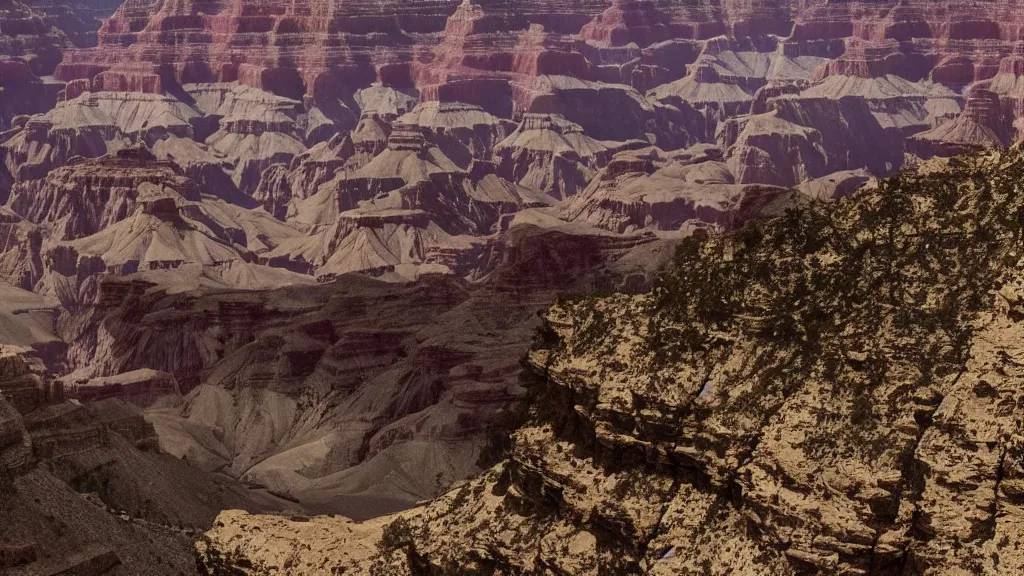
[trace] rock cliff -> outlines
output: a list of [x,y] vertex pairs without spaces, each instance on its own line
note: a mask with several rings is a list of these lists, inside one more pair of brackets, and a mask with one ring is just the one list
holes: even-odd
[[26,576],[41,574],[176,574],[194,570],[189,538],[210,525],[215,514],[225,506],[240,506],[253,510],[273,511],[282,509],[282,501],[246,491],[241,485],[202,472],[177,459],[157,451],[155,431],[138,410],[115,398],[84,404],[65,401],[61,383],[53,380],[34,350],[4,344],[0,348],[0,507],[7,521],[0,528],[0,569],[5,575]]
[[7,129],[12,119],[19,115],[45,112],[56,103],[63,84],[52,79],[52,75],[63,57],[64,51],[76,48],[88,48],[97,44],[97,32],[104,18],[112,14],[119,4],[119,0],[34,0],[16,1],[10,0],[0,7],[0,131]]
[[[130,147],[92,159],[77,157],[52,170],[47,168],[44,160],[39,178],[21,170],[8,203],[9,218],[5,256],[11,264],[3,270],[10,282],[57,297],[69,306],[79,301],[79,291],[88,278],[98,274],[125,274],[140,271],[195,266],[221,275],[226,282],[253,289],[289,283],[302,284],[313,280],[284,270],[274,270],[255,265],[260,255],[287,239],[299,236],[300,232],[261,211],[245,208],[211,195],[210,180],[195,181],[185,173],[195,166],[184,161],[159,145],[156,150],[166,152],[168,160],[159,160],[144,147]],[[29,152],[41,149],[29,140],[21,141]],[[28,167],[15,158],[10,159],[11,166]]]
[[727,234],[693,238],[683,243],[653,291],[648,295],[564,298],[548,310],[529,358],[530,412],[514,434],[506,461],[421,508],[360,526],[343,519],[321,519],[306,528],[284,520],[227,512],[198,548],[208,564],[228,549],[271,571],[301,541],[309,546],[291,569],[311,575],[323,567],[366,574],[601,574],[1003,574],[1019,571],[1020,373],[1021,231],[1016,183],[1024,170],[1024,154],[1017,150],[962,159],[883,181],[839,204],[814,203]]
[[[518,120],[524,113],[561,114],[598,140],[644,139],[665,149],[715,141],[726,120],[771,111],[771,100],[783,94],[833,98],[860,101],[898,144],[913,134],[937,129],[944,121],[960,116],[966,87],[987,81],[1012,123],[1017,119],[1019,66],[1014,44],[1021,17],[1014,1],[990,2],[977,10],[959,1],[939,10],[933,2],[737,2],[717,0],[653,2],[626,0],[577,2],[435,1],[378,4],[322,0],[272,8],[236,0],[213,7],[128,1],[98,31],[99,47],[68,53],[56,71],[57,79],[84,83],[86,89],[172,94],[197,84],[236,82],[302,101],[309,117],[300,137],[322,143],[336,130],[351,130],[366,106],[357,93],[371,84],[416,95],[423,101],[483,106],[489,114]],[[764,171],[759,166],[802,145],[784,142],[789,129],[760,122],[757,129],[764,139],[749,140],[734,156],[742,182],[783,185],[819,170],[814,159],[798,159],[796,176]],[[871,166],[875,172],[898,170],[902,149],[895,158],[850,158],[842,170]],[[482,131],[472,144],[463,140],[477,154],[489,147]],[[832,135],[814,122],[798,125]],[[949,154],[954,148],[929,150]]]

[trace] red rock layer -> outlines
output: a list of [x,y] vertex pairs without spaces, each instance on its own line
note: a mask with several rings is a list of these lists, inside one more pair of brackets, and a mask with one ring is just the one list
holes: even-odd
[[35,75],[49,74],[60,61],[62,50],[70,44],[66,36],[59,30],[53,27],[44,14],[24,3],[11,1],[0,4],[0,58],[11,57],[29,65]]
[[[99,48],[70,54],[57,71],[60,79],[97,78],[101,89],[162,90],[168,82],[239,81],[290,96],[314,93],[333,84],[365,84],[379,76],[393,83],[409,82],[408,69],[401,66],[411,61],[420,47],[436,45],[455,7],[444,0],[353,2],[302,0],[276,6],[252,0],[235,0],[212,6],[206,3],[181,2],[156,4],[142,0],[128,0],[99,32]],[[582,5],[552,9],[541,2],[484,2],[497,30],[524,29],[537,22],[552,30],[577,32],[604,4],[589,0]],[[455,32],[461,26],[456,20],[452,25]]]
[[632,43],[644,48],[654,43],[689,36],[693,33],[680,24],[673,24],[668,21],[667,15],[652,2],[644,0],[613,0],[612,6],[585,26],[580,33],[581,40],[612,46],[625,46]]
[[872,2],[809,0],[713,0],[657,2],[642,0],[527,1],[487,0],[455,4],[441,0],[384,1],[301,0],[274,4],[249,0],[156,3],[148,0],[128,0],[98,33],[99,48],[69,53],[55,73],[60,80],[91,79],[94,89],[162,92],[180,83],[238,81],[292,97],[308,96],[316,100],[378,80],[386,84],[421,88],[424,99],[459,100],[510,112],[531,89],[531,79],[550,74],[632,84],[644,90],[682,76],[698,55],[691,43],[725,35],[737,38],[779,36],[786,56],[814,55],[834,58],[815,73],[818,79],[833,75],[877,76],[894,74],[915,80],[933,75],[937,81],[960,85],[993,77],[1018,40],[1024,39],[1024,14],[1015,1],[1003,0],[978,6],[917,0]]
[[51,75],[62,59],[64,51],[75,46],[86,47],[94,45],[101,18],[111,14],[116,8],[116,0],[8,0],[0,3],[0,131],[5,130],[16,115],[41,113],[51,108],[57,101],[60,84],[41,81],[40,77]]

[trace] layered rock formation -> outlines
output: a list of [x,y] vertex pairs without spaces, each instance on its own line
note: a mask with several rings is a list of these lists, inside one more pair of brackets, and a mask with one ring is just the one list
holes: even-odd
[[0,507],[7,521],[0,528],[0,570],[9,575],[139,573],[172,575],[194,570],[189,534],[209,526],[216,512],[226,506],[241,506],[254,510],[281,510],[281,504],[273,498],[252,495],[239,485],[206,474],[157,450],[154,430],[139,411],[114,398],[84,405],[64,401],[61,384],[48,376],[41,360],[27,349],[0,344]]
[[658,286],[648,295],[565,298],[548,311],[530,357],[533,400],[527,421],[516,430],[507,461],[419,509],[360,526],[343,519],[320,519],[306,527],[280,519],[229,513],[199,546],[202,560],[213,567],[224,551],[272,570],[300,540],[309,546],[291,570],[310,575],[323,568],[373,574],[610,573],[623,574],[1000,574],[1020,571],[1020,389],[1019,382],[1021,275],[1017,183],[1024,172],[1024,154],[1014,151],[962,160],[884,181],[838,205],[816,203],[730,234],[691,239],[681,246]]
[[404,267],[423,267],[433,272],[447,272],[465,276],[479,265],[476,261],[483,243],[478,237],[494,233],[501,217],[528,207],[547,207],[555,201],[544,194],[502,179],[488,162],[470,159],[469,170],[462,169],[424,135],[423,129],[398,122],[389,135],[386,148],[356,171],[343,171],[332,180],[321,185],[316,194],[296,203],[294,221],[311,232],[307,236],[283,244],[266,257],[271,264],[296,269],[315,270],[318,277],[361,271],[384,272]]
[[796,198],[791,190],[776,187],[738,184],[723,160],[722,150],[712,147],[701,146],[679,152],[667,153],[655,147],[617,154],[587,187],[563,206],[562,217],[569,221],[584,222],[615,232],[629,233],[641,230],[669,231],[686,233],[706,228],[729,229],[747,220],[769,215],[776,210],[790,205]]
[[985,149],[1002,147],[1017,139],[1011,134],[1013,123],[1005,121],[1000,100],[996,94],[980,86],[973,89],[960,116],[933,129],[912,136],[907,143],[907,152],[919,158],[948,157],[977,152]]
[[0,358],[3,398],[10,407],[22,413],[28,413],[52,401],[60,401],[62,395],[59,387],[47,381],[43,362],[30,349],[7,344],[0,348]]
[[515,237],[483,251],[483,286],[449,278],[425,278],[406,287],[348,275],[324,285],[266,291],[168,290],[163,279],[152,274],[95,282],[94,301],[61,321],[62,334],[72,345],[68,355],[76,372],[66,379],[68,392],[81,398],[107,392],[137,403],[130,381],[139,380],[140,368],[169,373],[185,396],[182,406],[156,407],[147,414],[158,430],[163,449],[207,470],[219,471],[297,500],[314,509],[365,517],[408,506],[479,470],[491,450],[490,433],[523,394],[518,378],[520,360],[537,323],[537,314],[559,290],[597,286],[644,288],[644,282],[670,251],[670,245],[653,239],[585,238],[526,225],[515,228]]
[[19,115],[45,112],[55,104],[64,85],[50,77],[62,59],[65,50],[95,46],[97,42],[97,32],[104,17],[111,15],[120,3],[116,0],[91,0],[79,1],[57,0],[7,1],[0,9],[0,131],[7,129],[12,119]]
[[555,198],[564,199],[575,194],[589,183],[597,170],[607,164],[616,151],[629,147],[645,147],[646,141],[617,142],[599,141],[587,135],[582,127],[567,120],[559,115],[527,114],[518,128],[503,141],[497,144],[495,152],[499,163],[500,173],[508,179],[538,190]]
[[[18,119],[0,139],[0,197],[33,195],[47,173],[77,156],[97,158],[131,145],[145,145],[209,194],[247,209],[261,207],[304,237],[279,241],[246,259],[325,279],[346,272],[366,272],[407,280],[432,271],[474,277],[486,244],[506,226],[525,221],[557,226],[546,206],[561,200],[560,219],[627,233],[645,229],[669,235],[738,222],[772,208],[786,196],[781,190],[864,170],[875,177],[891,174],[905,162],[1011,144],[1018,139],[1019,77],[1012,27],[1019,15],[1004,1],[970,14],[960,3],[938,11],[931,3],[647,2],[520,3],[423,1],[375,5],[329,1],[278,7],[236,0],[213,7],[127,1],[98,33],[99,47],[68,53],[55,73],[67,85],[60,105],[42,116]],[[714,174],[701,174],[709,165],[674,176],[656,169],[635,186],[612,174],[637,160],[612,163],[614,155],[655,146],[664,159],[697,146],[721,149]],[[18,238],[16,255],[38,254],[35,218],[13,210],[22,220],[8,225]],[[10,264],[3,271],[9,280],[30,288],[41,281],[41,267]],[[660,195],[643,193],[652,181],[672,192]]]
[[49,24],[43,16],[28,6],[19,2],[7,2],[0,10],[0,131],[9,128],[11,120],[19,115],[44,112],[57,101],[58,85],[44,82],[39,76],[51,73],[61,58],[63,49],[70,46],[68,39]]
[[[961,112],[958,92],[969,83],[1003,77],[994,90],[1008,107],[1017,96],[1012,27],[1019,17],[1010,4],[996,2],[975,14],[959,3],[938,11],[931,2],[887,3],[865,7],[858,3],[757,2],[744,6],[725,3],[586,2],[568,7],[562,4],[490,2],[441,3],[428,1],[370,9],[362,4],[340,6],[337,2],[260,11],[237,0],[208,13],[195,8],[128,2],[100,31],[98,48],[69,54],[56,74],[62,80],[86,79],[95,90],[130,90],[164,93],[198,82],[240,82],[292,98],[304,97],[310,117],[306,135],[323,142],[334,129],[350,129],[364,106],[354,93],[375,80],[387,87],[418,90],[424,100],[480,105],[500,116],[531,112],[563,114],[601,140],[650,136],[660,148],[690,145],[677,131],[706,142],[714,140],[722,121],[751,112],[762,113],[773,96],[807,90],[807,97],[846,96],[867,101],[883,126],[903,138],[932,128]],[[178,37],[187,38],[186,49],[176,49]],[[926,80],[952,89],[935,91]],[[602,117],[600,110],[613,110],[618,114]]]
[[[212,194],[248,208],[259,206],[299,228],[307,237],[261,261],[322,277],[350,271],[388,272],[409,264],[472,275],[481,242],[509,213],[566,199],[589,187],[617,152],[654,146],[668,154],[700,144],[719,146],[726,169],[710,180],[773,196],[765,186],[793,187],[838,173],[866,170],[874,177],[893,173],[903,162],[1015,142],[1019,76],[1010,28],[1018,16],[1008,4],[996,2],[974,15],[957,3],[944,12],[923,1],[863,5],[859,3],[586,2],[582,3],[434,2],[375,5],[331,1],[274,7],[237,0],[212,7],[127,1],[100,30],[97,48],[68,53],[55,74],[68,84],[62,104],[42,118],[21,119],[0,145],[5,167],[0,188],[36,178],[74,156],[99,157],[132,143],[145,144]],[[430,181],[426,196],[416,189],[377,199],[400,188],[388,142],[397,125],[402,138],[428,143],[423,149],[468,173],[485,209],[457,198],[451,183],[401,177],[402,186]],[[724,214],[743,194],[732,193],[704,222],[664,214],[661,224],[608,225],[596,206],[577,201],[561,213],[619,231],[644,228],[671,231],[743,219]],[[642,220],[675,202],[628,194],[601,200]]]
[[120,154],[105,156],[92,161],[74,162],[48,172],[44,179],[21,183],[13,189],[8,205],[10,210],[30,221],[51,231],[54,240],[74,240],[98,233],[129,217],[144,200],[144,190],[153,187],[171,190],[184,200],[197,201],[201,199],[200,190],[196,183],[175,170],[171,164],[155,162],[155,158],[144,152],[125,150]]
[[116,398],[143,408],[147,408],[159,402],[176,402],[180,397],[179,387],[173,375],[149,369],[140,369],[108,377],[84,378],[71,374],[63,379],[63,387],[67,396],[83,402],[93,402]]
[[7,230],[7,256],[12,261],[6,275],[10,281],[57,297],[64,303],[78,302],[80,288],[93,274],[122,273],[193,266],[214,271],[230,283],[233,276],[239,287],[259,288],[312,281],[282,270],[272,270],[253,265],[261,254],[276,247],[281,242],[300,233],[263,212],[246,209],[207,194],[208,189],[185,174],[184,169],[169,161],[160,161],[144,148],[128,148],[93,160],[77,159],[60,168],[46,172],[44,178],[32,178],[23,173],[13,188],[8,207],[12,218]]

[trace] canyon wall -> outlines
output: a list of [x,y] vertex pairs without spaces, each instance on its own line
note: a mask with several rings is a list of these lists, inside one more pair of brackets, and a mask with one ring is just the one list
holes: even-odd
[[[290,213],[287,203],[316,195],[319,186],[330,180],[323,166],[361,168],[365,151],[381,152],[395,119],[411,111],[416,102],[449,104],[430,115],[464,123],[473,114],[465,106],[477,106],[492,117],[479,124],[439,129],[420,112],[405,118],[463,170],[470,159],[497,163],[497,175],[559,199],[580,192],[617,150],[650,146],[669,152],[704,143],[719,147],[733,183],[792,187],[839,172],[863,169],[882,177],[920,159],[1017,142],[1020,106],[1019,71],[1022,13],[1016,1],[936,4],[932,2],[712,1],[688,2],[628,0],[575,2],[435,1],[382,3],[319,1],[273,4],[236,0],[217,4],[126,2],[101,26],[95,48],[67,49],[53,75],[69,102],[86,93],[135,94],[127,99],[170,99],[191,109],[174,113],[180,122],[125,135],[151,144],[179,136],[205,143],[209,148],[188,154],[203,157],[203,176],[217,181],[220,165],[244,197],[259,194],[261,202],[282,219]],[[316,181],[284,179],[263,171],[304,158],[316,145],[349,135],[354,151],[320,149]],[[280,98],[272,111],[238,108],[224,84],[248,86]],[[273,259],[294,269],[325,264],[331,255],[314,255],[306,244],[275,254]],[[376,243],[388,229],[349,219],[337,224],[346,230],[361,229]],[[520,135],[496,147],[512,131],[501,122],[521,122]],[[555,119],[538,131],[536,115]],[[377,97],[393,108],[394,113],[376,109]],[[437,234],[417,231],[417,241]],[[498,130],[487,137],[470,131]]]
[[140,410],[114,398],[74,403],[66,401],[61,383],[53,378],[36,352],[28,348],[0,344],[0,508],[6,521],[0,528],[0,573],[13,576],[56,574],[96,575],[114,573],[169,575],[195,570],[190,545],[192,534],[209,526],[217,513],[224,508],[238,506],[255,511],[280,511],[283,502],[250,492],[240,485],[211,475],[157,450],[156,432]]
[[0,130],[6,129],[13,118],[18,115],[44,112],[54,105],[63,84],[50,78],[62,60],[65,51],[76,47],[85,48],[97,45],[97,33],[104,19],[112,14],[121,3],[117,0],[38,0],[12,1],[0,6]]

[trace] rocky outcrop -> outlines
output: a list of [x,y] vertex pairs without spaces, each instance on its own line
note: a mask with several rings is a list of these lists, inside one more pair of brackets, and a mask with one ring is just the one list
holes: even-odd
[[[193,268],[220,271],[226,283],[250,289],[262,289],[277,285],[306,283],[307,279],[296,274],[248,265],[258,260],[258,255],[272,250],[285,240],[298,236],[297,232],[264,213],[247,211],[224,203],[207,202],[191,202],[167,189],[143,184],[135,211],[124,219],[90,236],[51,244],[44,253],[47,270],[37,290],[55,295],[68,305],[88,299],[88,278],[98,274],[109,273],[123,275],[139,273],[161,275],[161,271]],[[171,276],[164,283],[190,285],[187,275]],[[229,274],[232,269],[244,272]]]
[[446,156],[465,169],[475,160],[487,160],[491,158],[496,145],[504,139],[511,131],[511,122],[496,117],[476,106],[454,103],[444,103],[434,101],[421,104],[397,120],[405,125],[417,127],[431,143],[437,146]]
[[[485,161],[469,159],[469,169],[462,169],[424,135],[424,128],[397,122],[388,138],[387,148],[364,165],[352,171],[343,171],[332,180],[321,185],[317,193],[295,204],[292,221],[311,230],[307,236],[286,242],[265,256],[264,260],[272,265],[297,270],[314,271],[320,278],[361,271],[379,274],[407,268],[401,275],[418,275],[416,268],[423,266],[425,271],[466,275],[477,267],[475,261],[484,242],[476,237],[495,233],[503,218],[525,208],[549,206],[554,200],[535,190],[511,183],[498,176],[494,166]],[[431,132],[433,138],[444,135],[446,128]]]
[[141,192],[149,185],[171,190],[185,200],[200,201],[200,190],[196,183],[179,172],[169,163],[159,162],[146,150],[126,149],[115,154],[88,161],[75,162],[48,172],[45,179],[18,184],[14,189],[8,205],[12,211],[29,221],[51,231],[51,237],[56,240],[73,240],[95,234],[127,218],[136,210]]
[[231,161],[207,145],[189,138],[169,137],[155,141],[150,148],[156,159],[169,163],[197,184],[202,193],[215,196],[232,204],[250,208],[256,205],[252,198],[240,191],[231,176],[234,171]]
[[4,238],[3,251],[0,255],[0,273],[5,282],[25,289],[31,289],[41,277],[43,270],[40,251],[43,238],[41,233],[37,227],[5,208],[0,208],[0,234]]
[[147,408],[159,401],[180,396],[180,391],[173,375],[149,369],[142,369],[119,374],[115,376],[94,378],[83,377],[72,374],[63,379],[64,394],[85,403],[115,398],[143,408]]
[[[651,102],[630,87],[544,75],[531,85],[542,88],[533,103],[561,113],[529,113],[518,128],[476,105],[427,101],[398,116],[412,104],[406,93],[378,85],[358,92],[352,103],[363,111],[353,130],[306,148],[301,133],[314,114],[294,100],[240,85],[188,84],[179,95],[115,92],[84,92],[44,116],[27,120],[1,145],[12,193],[10,210],[38,228],[40,242],[20,225],[15,254],[31,254],[41,265],[25,270],[11,265],[8,278],[74,303],[86,278],[99,273],[123,274],[197,264],[206,274],[229,263],[257,263],[322,278],[358,271],[409,280],[424,273],[477,274],[488,239],[506,229],[517,211],[548,207],[585,186],[616,152],[663,141],[670,148],[693,140],[680,128],[687,115],[676,108]],[[190,203],[182,222],[199,221],[198,236],[181,226],[172,236],[150,235],[158,226],[134,199],[143,188],[173,198],[177,207]],[[213,205],[210,195],[246,209],[261,207],[288,226],[270,224],[255,212]],[[611,124],[593,113],[607,106],[622,111]],[[125,171],[124,179],[91,182],[106,170]],[[167,199],[158,210],[176,222]],[[597,140],[590,132],[627,140]],[[155,237],[162,248],[146,255]],[[161,193],[143,184],[164,186]],[[254,284],[272,285],[269,277]]]
[[873,180],[870,174],[863,170],[854,170],[835,173],[829,176],[807,181],[798,186],[797,190],[803,195],[809,198],[819,200],[833,200],[852,196],[854,192],[863,186],[868,185]]
[[800,94],[812,98],[846,99],[853,98],[863,101],[874,117],[891,138],[901,139],[935,126],[960,113],[962,101],[959,95],[947,86],[926,81],[912,82],[901,76],[886,75],[879,77],[864,78],[857,76],[831,76],[805,90]]
[[63,49],[71,47],[71,42],[61,31],[53,26],[53,22],[31,5],[20,2],[8,2],[0,8],[0,131],[9,129],[11,120],[20,115],[45,112],[56,103],[59,89],[59,85],[43,83],[40,77],[51,73],[60,60]]
[[[30,462],[32,455],[31,442],[24,427],[24,423],[20,413],[4,398],[0,398],[0,463],[5,471],[20,469]],[[14,565],[24,563],[33,559],[33,551],[24,547],[10,548],[5,548],[0,566],[7,567]]]
[[[65,382],[54,378],[54,371],[62,370],[63,350],[53,350],[52,342],[56,311],[52,300],[0,284],[0,507],[6,520],[0,528],[0,572],[14,576],[32,576],[40,574],[95,575],[117,572],[171,575],[194,569],[189,536],[210,526],[218,510],[238,506],[255,511],[278,511],[282,505],[276,499],[252,493],[236,483],[203,472],[158,450],[155,430],[139,410],[114,397],[95,401],[82,394],[74,401],[66,399]],[[141,372],[102,381],[103,392],[111,392],[114,385],[125,399],[144,400],[166,386],[165,375]]]
[[295,102],[255,90],[213,86],[204,91],[174,96],[124,92],[85,92],[59,104],[44,115],[22,120],[0,140],[0,182],[6,179],[6,186],[41,180],[55,169],[78,157],[97,158],[131,146],[146,146],[160,159],[168,162],[200,184],[203,192],[245,207],[256,205],[249,196],[258,184],[262,171],[276,162],[287,162],[307,149],[298,139],[298,113]]
[[[253,510],[273,511],[281,508],[274,500],[248,494],[239,485],[203,473],[155,450],[153,431],[140,412],[117,400],[106,400],[86,407],[52,399],[21,414],[0,396],[0,504],[8,521],[0,530],[0,570],[13,576],[30,576],[39,574],[98,575],[116,571],[168,575],[194,569],[188,533],[209,526],[216,511],[226,506],[240,506]],[[10,349],[4,349],[2,362],[7,367]],[[0,382],[4,384],[8,370],[4,369]]]
[[7,2],[0,10],[0,56],[9,61],[18,58],[21,63],[25,64],[25,70],[33,76],[41,76],[51,74],[61,59],[63,49],[72,47],[70,41],[62,31],[53,26],[53,22],[31,2]]
[[5,344],[0,349],[0,389],[7,404],[22,414],[30,412],[50,402],[63,400],[61,389],[47,380],[43,363],[38,356],[26,348]]
[[575,222],[585,222],[616,233],[632,233],[644,230],[689,234],[698,229],[712,228],[730,229],[749,219],[764,216],[790,203],[794,197],[791,191],[781,188],[738,184],[718,148],[700,146],[681,152],[667,153],[655,147],[618,153],[586,188],[563,205],[561,214],[564,219]]
[[109,117],[98,117],[91,108],[68,105],[53,110],[42,116],[37,116],[17,122],[15,129],[6,133],[0,144],[0,169],[9,186],[16,182],[25,182],[44,179],[50,171],[66,164],[73,158],[97,158],[127,147],[129,143]]
[[629,147],[645,147],[646,141],[637,141],[625,143],[611,142],[602,142],[588,136],[581,126],[573,123],[558,115],[526,114],[520,126],[505,139],[496,146],[496,155],[499,160],[499,173],[507,179],[538,190],[554,198],[563,199],[570,197],[587,185],[598,170],[606,165],[616,151]]
[[[830,173],[828,154],[824,147],[824,138],[818,130],[785,120],[776,113],[772,112],[744,117],[736,123],[741,127],[730,149],[730,164],[740,183],[761,182],[790,187]],[[858,128],[859,136],[865,135]]]
[[913,136],[907,140],[907,152],[919,158],[948,157],[979,152],[986,149],[1004,147],[1010,142],[1009,130],[1013,123],[1004,122],[998,95],[983,88],[976,88],[968,99],[963,112],[960,116],[933,129]]
[[[313,281],[285,271],[265,269],[252,263],[287,239],[297,237],[301,233],[262,211],[247,209],[203,193],[207,190],[187,175],[172,159],[196,168],[171,152],[181,148],[156,146],[169,160],[160,161],[144,147],[132,147],[92,160],[79,159],[47,173],[45,178],[18,181],[10,198],[5,233],[8,240],[2,257],[10,263],[4,272],[11,281],[56,297],[66,305],[78,302],[81,288],[93,274],[130,274],[142,271],[199,268],[200,275],[217,276],[219,282],[252,288]],[[189,274],[181,274],[173,282],[189,284]]]
[[305,147],[298,136],[296,121],[298,102],[256,90],[235,88],[225,93],[223,103],[210,115],[220,119],[220,129],[209,137],[206,141],[210,148],[226,157],[233,167],[233,180],[238,189],[247,194],[252,194],[259,183],[261,175],[265,169],[276,163],[288,163],[298,154],[305,152]]
[[769,101],[770,112],[740,118],[726,128],[723,139],[728,145],[728,162],[738,181],[744,183],[766,183],[784,186],[792,186],[836,172],[865,168],[874,175],[887,175],[902,166],[903,152],[901,141],[880,122],[870,103],[864,99],[848,97],[839,98],[810,96],[804,93],[799,96],[784,96]]
[[687,240],[651,295],[565,298],[549,310],[529,358],[533,408],[515,434],[505,462],[418,509],[358,527],[344,519],[319,519],[306,530],[282,520],[230,512],[200,545],[205,554],[232,549],[251,562],[271,564],[301,536],[310,538],[310,553],[297,562],[296,573],[314,573],[322,565],[358,572],[466,574],[544,570],[575,574],[670,574],[696,572],[762,575],[835,574],[995,574],[1018,568],[1019,394],[1021,273],[1016,239],[1021,223],[1004,216],[1021,208],[1015,186],[1024,171],[1024,155],[1015,150],[886,180],[840,204],[814,203],[731,234]]

